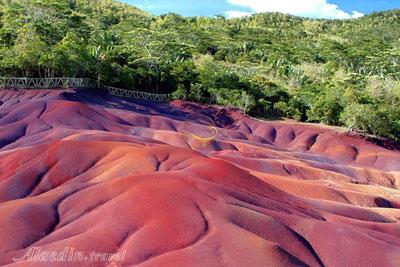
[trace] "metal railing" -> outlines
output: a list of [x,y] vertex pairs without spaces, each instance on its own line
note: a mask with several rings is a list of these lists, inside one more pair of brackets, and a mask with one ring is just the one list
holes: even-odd
[[101,87],[108,91],[109,94],[120,97],[134,98],[135,99],[148,101],[155,102],[167,102],[171,101],[171,95],[169,94],[155,94],[139,91],[134,91],[108,86],[104,86],[104,85]]
[[93,88],[97,88],[105,90],[111,95],[122,97],[131,98],[139,100],[149,101],[156,102],[167,102],[171,101],[171,94],[155,94],[146,92],[129,90],[118,88],[100,84],[88,78],[69,78],[65,77],[57,78],[27,78],[5,77],[0,77],[0,89],[58,89],[75,88],[82,89]]
[[91,80],[87,78],[63,78],[65,77],[58,78],[16,78],[12,77],[10,78],[0,77],[0,89],[54,89],[58,88],[62,89],[69,88],[88,88],[94,86]]

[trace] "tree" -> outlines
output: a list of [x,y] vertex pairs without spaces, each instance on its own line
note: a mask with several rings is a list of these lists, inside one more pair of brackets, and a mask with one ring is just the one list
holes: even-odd
[[83,77],[89,74],[90,69],[93,65],[89,52],[87,48],[83,39],[79,37],[74,33],[69,32],[63,39],[50,50],[50,52],[43,56],[40,61],[42,65],[47,67],[48,69],[52,69],[54,73],[64,76],[69,77]]
[[33,76],[40,74],[40,69],[38,64],[40,57],[44,54],[47,49],[47,44],[41,40],[39,35],[35,32],[31,30],[29,26],[25,26],[18,31],[18,36],[16,39],[14,44],[11,48],[5,55],[3,64],[5,64],[8,68],[12,69],[13,74],[17,76],[21,74],[28,77]]
[[390,120],[388,112],[382,108],[369,104],[360,104],[354,103],[346,107],[345,107],[340,119],[344,124],[350,131],[359,131],[367,133],[371,133],[377,136],[389,136],[394,138],[398,138],[395,132],[398,128],[397,122],[394,123]]

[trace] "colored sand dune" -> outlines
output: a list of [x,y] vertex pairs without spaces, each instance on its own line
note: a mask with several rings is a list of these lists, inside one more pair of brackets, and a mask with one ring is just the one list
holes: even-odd
[[[387,149],[360,138],[349,136],[326,127],[292,122],[258,121],[231,110],[177,101],[169,104],[147,104],[88,92],[60,91],[22,91],[3,90],[0,96],[0,265],[21,266],[55,266],[44,262],[14,262],[14,258],[22,258],[30,248],[39,247],[44,251],[60,251],[69,246],[78,251],[112,253],[127,251],[124,260],[111,266],[380,266],[400,266],[400,260],[400,152]],[[86,262],[56,263],[60,266],[107,266],[110,262]]]

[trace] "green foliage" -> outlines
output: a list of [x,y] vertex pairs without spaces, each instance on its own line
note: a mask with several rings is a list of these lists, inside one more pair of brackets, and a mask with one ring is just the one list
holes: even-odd
[[44,54],[47,48],[46,43],[41,40],[40,36],[30,29],[29,26],[25,26],[17,31],[17,36],[15,40],[14,45],[9,49],[4,49],[2,52],[2,59],[1,66],[5,69],[1,72],[8,72],[18,76],[19,75],[28,76],[32,75],[36,75],[39,70],[39,61],[40,57]]
[[220,88],[212,88],[208,90],[215,96],[216,102],[218,104],[226,106],[239,108],[243,110],[245,113],[253,108],[254,108],[255,104],[256,104],[254,98],[250,95],[244,91],[238,89]]
[[60,42],[53,46],[49,53],[44,54],[39,62],[44,66],[45,66],[50,70],[59,73],[63,76],[68,77],[81,76],[85,76],[90,70],[91,62],[92,58],[90,57],[86,46],[84,40],[73,33],[69,32]]
[[400,10],[395,10],[377,13],[354,20],[314,20],[277,13],[263,13],[240,19],[197,17],[184,17],[172,13],[154,17],[132,6],[111,0],[0,0],[0,76],[30,76],[41,77],[62,76],[89,77],[103,83],[120,87],[159,93],[172,93],[175,98],[234,106],[259,116],[281,116],[303,121],[316,122],[345,126],[353,130],[399,139],[400,127]]
[[377,136],[388,136],[394,138],[399,137],[395,134],[398,133],[398,121],[393,122],[390,117],[393,115],[389,110],[385,110],[385,108],[380,107],[370,104],[363,104],[353,103],[345,107],[345,108],[339,119],[343,122],[343,124],[351,130],[369,132]]

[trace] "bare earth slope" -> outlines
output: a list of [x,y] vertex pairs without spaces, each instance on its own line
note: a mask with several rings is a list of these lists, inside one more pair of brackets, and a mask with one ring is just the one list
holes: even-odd
[[[112,253],[126,251],[124,261],[110,266],[389,266],[400,266],[400,152],[386,149],[358,138],[336,133],[328,128],[288,122],[260,122],[233,111],[181,102],[174,102],[168,105],[153,105],[114,98],[88,92],[58,91],[8,91],[0,91],[0,265],[21,266],[103,266],[111,263],[87,262],[14,262],[12,258],[21,258],[31,247],[40,247],[44,250],[61,251],[67,246],[88,253],[92,251]],[[215,140],[196,138],[212,134],[210,125],[218,130]]]

